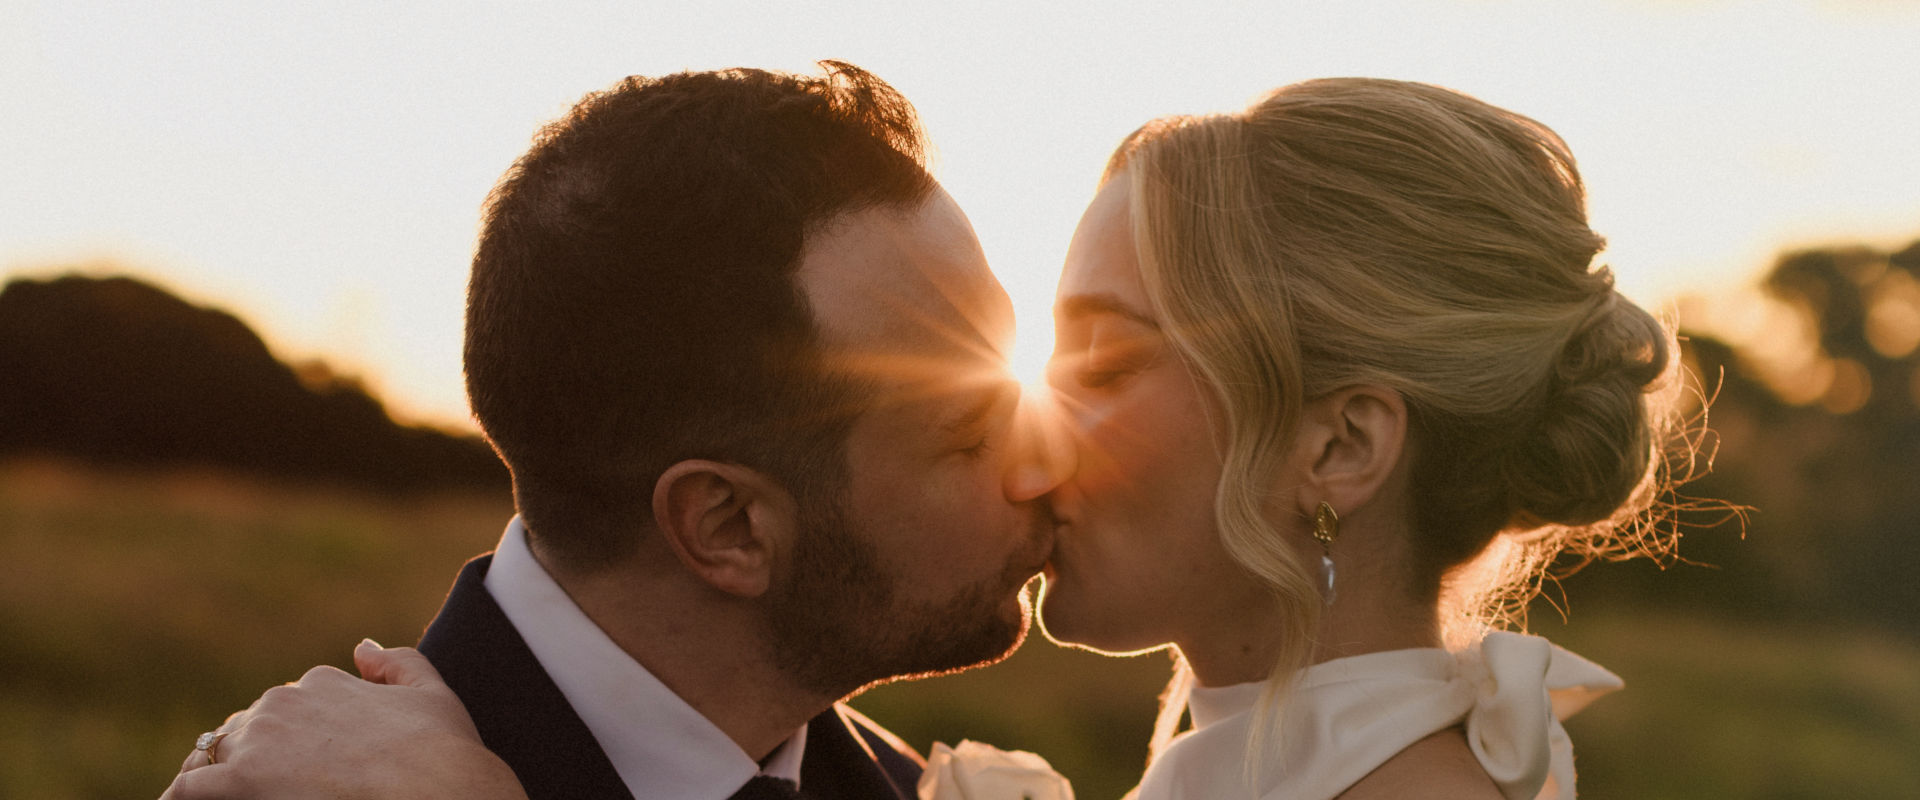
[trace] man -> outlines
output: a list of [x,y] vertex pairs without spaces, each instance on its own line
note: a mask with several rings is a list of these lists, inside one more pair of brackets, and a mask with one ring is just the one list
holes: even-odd
[[[911,798],[918,757],[837,701],[871,683],[993,662],[1018,645],[1029,622],[1022,587],[1048,557],[1052,525],[1037,502],[1066,471],[1020,422],[1018,388],[1003,371],[1012,307],[988,271],[966,217],[924,169],[922,136],[910,105],[877,77],[832,61],[824,78],[741,70],[630,80],[587,98],[541,134],[490,197],[470,283],[465,363],[475,417],[513,474],[517,512],[494,554],[468,563],[419,645],[471,715],[479,736],[533,798],[756,798],[760,797]],[[172,797],[246,796],[332,742],[297,738],[313,719],[354,707],[336,697],[417,699],[322,668],[235,716],[189,758]],[[336,772],[293,781],[318,794],[345,777]],[[449,795],[460,782],[500,779],[499,775],[448,775]]]

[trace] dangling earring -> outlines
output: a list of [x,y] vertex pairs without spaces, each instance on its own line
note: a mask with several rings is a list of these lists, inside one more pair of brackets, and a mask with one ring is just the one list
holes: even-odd
[[1314,519],[1313,535],[1323,546],[1322,564],[1325,582],[1323,589],[1326,604],[1331,607],[1335,597],[1335,569],[1330,550],[1332,544],[1338,535],[1339,517],[1328,502],[1321,501],[1318,506]]

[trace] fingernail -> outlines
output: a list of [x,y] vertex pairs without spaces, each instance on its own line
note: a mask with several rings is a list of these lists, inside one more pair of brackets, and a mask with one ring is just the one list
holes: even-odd
[[356,646],[356,650],[367,647],[370,647],[376,650],[383,650],[385,648],[370,638],[365,638]]

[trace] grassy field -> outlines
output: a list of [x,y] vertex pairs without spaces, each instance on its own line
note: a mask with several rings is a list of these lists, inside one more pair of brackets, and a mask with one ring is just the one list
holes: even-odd
[[[365,635],[390,644],[414,641],[465,558],[492,546],[510,511],[506,498],[443,496],[398,500],[192,474],[130,475],[43,464],[0,466],[0,798],[148,798],[160,793],[197,735],[252,700],[265,686],[295,678],[314,663],[347,666],[351,645]],[[1732,626],[1678,610],[1649,614],[1585,607],[1565,631],[1555,624],[1545,632],[1626,677],[1629,691],[1601,701],[1568,724],[1578,748],[1584,796],[1626,798],[1774,798],[1915,796],[1920,780],[1920,644],[1839,627]],[[1118,797],[1141,769],[1156,694],[1169,668],[1163,655],[1109,660],[1036,641],[1001,665],[958,676],[880,687],[854,703],[916,745],[971,738],[1042,753],[1072,779],[1085,800]]]
[[506,499],[447,497],[392,501],[334,492],[277,487],[207,475],[111,475],[46,465],[16,465],[0,470],[0,691],[0,796],[15,798],[118,798],[158,796],[197,735],[245,705],[269,685],[294,679],[315,663],[350,667],[350,646],[366,635],[391,644],[415,641],[465,557],[491,547],[511,510]]
[[1574,617],[1569,627],[1536,625],[1536,630],[1610,667],[1628,683],[1626,691],[1599,701],[1566,724],[1576,748],[1582,794],[1602,798],[1798,798],[1920,797],[1920,645],[1865,631],[1840,628],[1738,626],[1698,617],[1593,613]]

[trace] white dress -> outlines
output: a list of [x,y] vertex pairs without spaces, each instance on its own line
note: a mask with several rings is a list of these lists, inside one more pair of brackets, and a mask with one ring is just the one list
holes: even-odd
[[1330,800],[1407,746],[1435,732],[1463,723],[1473,753],[1509,800],[1574,797],[1572,746],[1560,722],[1596,697],[1622,687],[1621,680],[1603,668],[1536,636],[1494,631],[1466,650],[1416,649],[1374,653],[1320,663],[1304,670],[1280,716],[1279,730],[1268,739],[1266,760],[1248,785],[1248,737],[1262,683],[1194,690],[1187,706],[1195,728],[1176,737],[1146,771],[1136,796],[1140,800],[1214,800],[1218,798],[1260,798],[1264,800]]

